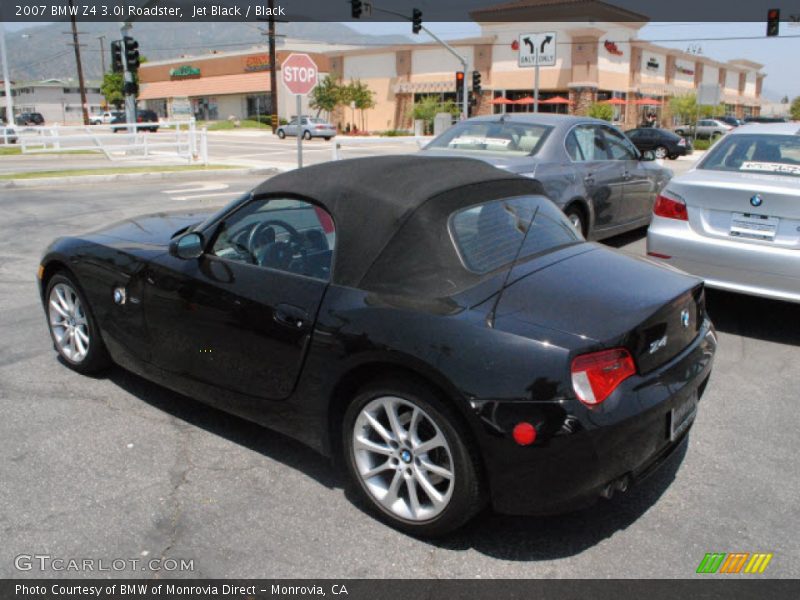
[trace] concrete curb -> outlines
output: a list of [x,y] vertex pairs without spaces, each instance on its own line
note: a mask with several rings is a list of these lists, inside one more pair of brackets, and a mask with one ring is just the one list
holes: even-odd
[[60,185],[73,185],[146,180],[159,180],[179,178],[187,178],[195,180],[217,178],[221,176],[240,175],[276,175],[282,170],[271,167],[256,167],[250,168],[216,169],[201,171],[172,171],[149,173],[126,173],[53,177],[46,177],[23,179],[0,180],[0,189],[28,188],[33,187],[46,187]]

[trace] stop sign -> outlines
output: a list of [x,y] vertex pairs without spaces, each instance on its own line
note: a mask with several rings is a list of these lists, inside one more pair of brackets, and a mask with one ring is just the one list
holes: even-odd
[[316,64],[307,54],[293,53],[286,58],[282,65],[282,77],[285,84],[288,89],[292,94],[305,95],[309,93],[317,84],[318,72]]

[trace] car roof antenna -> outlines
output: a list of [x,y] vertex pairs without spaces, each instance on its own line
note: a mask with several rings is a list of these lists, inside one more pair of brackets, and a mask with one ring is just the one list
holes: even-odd
[[514,257],[505,274],[501,287],[496,296],[491,310],[486,319],[487,327],[494,328],[496,312],[503,294],[508,285],[511,274],[518,261],[537,213],[540,207],[536,206],[528,223]]

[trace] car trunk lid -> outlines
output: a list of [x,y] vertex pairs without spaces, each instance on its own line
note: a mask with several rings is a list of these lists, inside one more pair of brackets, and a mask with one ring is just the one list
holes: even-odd
[[521,323],[550,328],[577,336],[586,342],[586,350],[624,345],[633,355],[640,373],[646,373],[669,361],[694,340],[705,318],[703,286],[702,281],[678,271],[596,245],[595,250],[573,255],[538,269],[525,264],[517,267],[511,278],[514,282],[506,288],[498,304],[495,319],[495,328],[511,332],[518,331]]
[[697,169],[671,181],[667,193],[685,202],[691,227],[698,234],[712,238],[741,240],[752,243],[796,249],[800,249],[800,192],[795,177],[758,174],[730,171],[717,171]]

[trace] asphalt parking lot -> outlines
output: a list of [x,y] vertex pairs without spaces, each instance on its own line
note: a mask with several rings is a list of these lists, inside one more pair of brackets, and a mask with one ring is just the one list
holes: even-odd
[[[59,363],[51,345],[34,281],[39,255],[52,238],[93,228],[124,217],[161,210],[219,206],[257,182],[257,178],[221,178],[217,181],[170,181],[0,190],[0,329],[4,338],[0,350],[0,577],[83,576],[79,573],[15,569],[14,558],[25,553],[65,558],[124,559],[166,558],[193,560],[194,571],[159,573],[164,577],[446,577],[521,578],[691,577],[706,552],[772,552],[774,556],[765,574],[722,577],[800,577],[800,526],[796,514],[800,475],[796,438],[800,425],[797,390],[800,355],[800,306],[710,291],[708,308],[719,332],[719,350],[714,371],[689,441],[658,473],[626,494],[583,511],[549,518],[505,517],[486,512],[457,535],[432,543],[407,537],[375,521],[353,502],[342,477],[325,459],[291,440],[168,391],[117,368],[95,379],[76,374]],[[644,254],[644,231],[609,240],[622,251]],[[137,578],[159,574],[126,570],[116,574]]]

